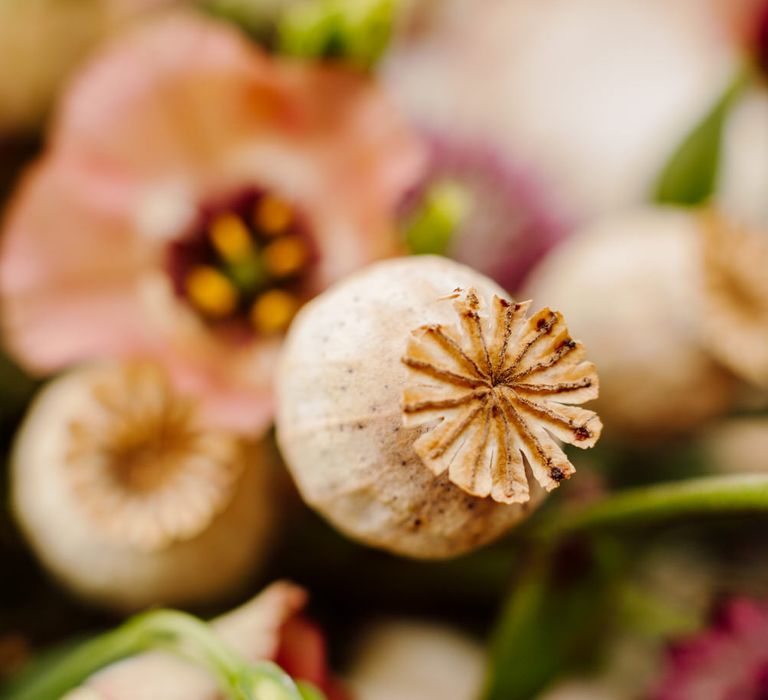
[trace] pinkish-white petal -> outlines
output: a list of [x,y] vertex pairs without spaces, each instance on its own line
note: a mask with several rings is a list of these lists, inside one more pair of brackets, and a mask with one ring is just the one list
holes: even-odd
[[125,208],[130,201],[130,192],[122,189],[118,180],[100,189],[101,197],[91,197],[79,189],[83,183],[76,172],[45,161],[26,177],[9,213],[0,250],[0,288],[3,305],[3,329],[6,342],[25,365],[45,371],[91,356],[136,353],[151,345],[136,289],[147,266],[154,264],[156,253],[153,247],[135,236],[126,224]]

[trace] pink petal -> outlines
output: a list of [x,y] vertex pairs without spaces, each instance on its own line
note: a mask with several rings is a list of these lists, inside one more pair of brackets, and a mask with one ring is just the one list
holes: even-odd
[[270,382],[267,378],[255,385],[248,382],[233,367],[223,366],[213,358],[197,365],[187,365],[178,356],[166,358],[166,365],[171,375],[174,385],[179,392],[197,397],[203,418],[209,425],[259,436],[270,426],[274,415],[274,399]]
[[52,148],[65,156],[106,164],[126,172],[147,175],[166,174],[214,165],[238,139],[260,127],[265,116],[281,109],[280,98],[267,58],[253,46],[233,27],[184,13],[178,14],[141,26],[120,39],[95,58],[72,85],[64,100],[53,131]]
[[106,180],[97,197],[87,197],[77,173],[45,161],[26,177],[9,213],[0,255],[0,289],[3,299],[4,331],[7,344],[30,368],[48,370],[95,355],[132,352],[150,345],[135,288],[143,272],[152,262],[156,252],[128,229],[125,208],[129,195],[116,178]]
[[313,171],[310,180],[314,186],[303,193],[305,211],[309,213],[320,255],[316,285],[319,289],[372,261],[402,253],[402,242],[394,224],[394,213],[409,189],[415,185],[425,171],[427,162],[425,146],[409,129],[387,95],[372,82],[358,75],[337,68],[307,67],[295,64],[286,66],[285,72],[294,82],[294,92],[304,97],[297,112],[302,118],[302,135],[313,155],[306,164]]

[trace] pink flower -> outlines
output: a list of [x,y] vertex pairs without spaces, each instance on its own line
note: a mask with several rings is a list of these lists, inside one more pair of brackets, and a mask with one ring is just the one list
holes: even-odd
[[706,632],[674,649],[656,700],[755,700],[768,696],[768,603],[754,601],[746,599],[734,599],[725,608],[718,624]]
[[298,306],[334,280],[375,259],[398,253],[400,243],[393,224],[397,202],[420,175],[421,148],[384,96],[365,77],[334,67],[312,65],[269,57],[228,26],[190,14],[178,14],[137,29],[115,42],[80,75],[68,92],[53,127],[47,152],[22,182],[7,217],[0,268],[4,329],[8,345],[28,368],[44,372],[85,359],[106,356],[151,356],[167,365],[179,389],[203,396],[208,418],[215,423],[250,431],[264,428],[272,418],[271,375],[283,331]]

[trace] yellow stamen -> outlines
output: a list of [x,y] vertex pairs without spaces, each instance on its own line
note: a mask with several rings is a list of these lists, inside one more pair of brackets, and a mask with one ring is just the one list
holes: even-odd
[[217,217],[213,222],[210,228],[210,237],[216,251],[227,261],[236,261],[245,257],[253,248],[252,239],[245,224],[237,215],[229,213]]
[[279,198],[272,195],[265,195],[260,199],[255,208],[254,217],[256,226],[264,233],[268,235],[277,235],[283,233],[290,225],[293,219],[293,210],[289,203]]
[[253,325],[260,333],[271,334],[283,331],[288,327],[299,306],[298,300],[291,294],[279,289],[272,289],[261,296],[255,301],[251,309],[251,321]]
[[220,272],[211,266],[200,266],[193,269],[185,279],[185,288],[190,301],[201,311],[210,316],[219,318],[227,316],[235,310],[238,299],[237,291],[231,282]]
[[301,270],[308,258],[308,249],[299,236],[291,236],[278,239],[268,245],[263,252],[264,260],[267,268],[271,274],[277,277],[285,277],[293,274]]

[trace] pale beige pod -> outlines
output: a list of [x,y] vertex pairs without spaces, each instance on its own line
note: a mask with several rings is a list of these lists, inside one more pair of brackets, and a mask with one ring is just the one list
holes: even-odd
[[701,436],[698,447],[705,456],[708,466],[714,473],[725,474],[768,474],[768,417],[763,414],[732,417],[718,423]]
[[488,662],[483,645],[479,641],[452,627],[413,619],[395,618],[378,621],[365,630],[355,644],[355,659],[346,677],[346,681],[357,700],[473,700],[481,696]]
[[649,207],[603,218],[586,226],[552,252],[533,273],[526,292],[543,303],[557,305],[567,315],[573,331],[589,346],[590,354],[600,369],[601,393],[597,406],[609,430],[644,440],[655,440],[696,428],[725,410],[733,398],[734,380],[714,359],[699,327],[708,307],[705,302],[701,219],[696,215],[681,209]]
[[708,210],[700,218],[703,279],[703,312],[698,316],[701,334],[709,351],[736,375],[763,391],[768,388],[768,226],[751,227],[738,220],[730,219],[715,210]]
[[435,558],[457,555],[496,538],[526,516],[547,492],[574,471],[551,435],[582,447],[592,446],[600,434],[600,420],[591,412],[573,406],[597,395],[597,380],[593,365],[583,361],[583,347],[569,338],[561,314],[545,309],[527,318],[528,303],[510,303],[496,284],[471,269],[444,258],[422,256],[386,261],[369,267],[318,296],[299,313],[288,334],[278,377],[277,433],[279,446],[305,500],[345,533],[368,544],[412,557]]
[[272,528],[272,499],[269,450],[265,445],[248,443],[238,436],[208,428],[199,421],[195,404],[173,392],[163,372],[152,364],[101,364],[74,370],[51,382],[34,402],[16,440],[12,457],[12,505],[19,525],[38,557],[56,578],[77,595],[92,602],[120,610],[133,610],[152,605],[184,605],[208,602],[236,590],[264,559]]
[[768,90],[761,84],[750,87],[735,103],[729,113],[724,126],[722,153],[722,162],[719,166],[714,201],[726,218],[755,230],[768,231],[768,198],[765,194],[768,181],[768,159],[765,155],[768,150]]

